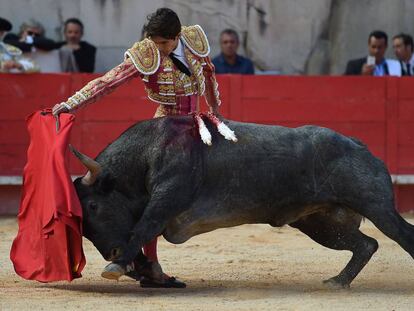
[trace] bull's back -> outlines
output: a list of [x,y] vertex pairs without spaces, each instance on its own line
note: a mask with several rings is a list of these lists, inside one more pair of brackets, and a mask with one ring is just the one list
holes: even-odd
[[315,190],[315,183],[322,182],[325,177],[334,171],[341,159],[360,153],[364,156],[372,157],[365,146],[347,137],[326,128],[314,126],[305,126],[297,128],[290,128],[279,126],[251,124],[229,121],[228,125],[236,134],[238,138],[237,144],[226,140],[212,127],[208,128],[213,134],[213,146],[203,146],[203,152],[204,184],[207,189],[214,189],[223,197],[230,193],[241,201],[247,198],[252,201],[275,200],[290,200],[293,194],[297,199],[311,195]]
[[[203,187],[217,191],[230,191],[237,194],[241,198],[247,194],[251,197],[270,197],[278,192],[282,197],[288,192],[303,193],[303,188],[307,189],[316,179],[321,178],[335,166],[335,161],[346,156],[352,156],[359,153],[363,157],[372,157],[365,146],[357,141],[337,133],[329,129],[315,126],[306,126],[295,128],[290,128],[279,126],[237,122],[228,120],[225,121],[238,137],[238,143],[225,140],[211,123],[205,121],[212,136],[212,146],[208,146],[202,143],[192,116],[185,117],[171,117],[149,120],[138,123],[126,131],[114,142],[105,149],[98,158],[102,163],[114,166],[114,162],[119,158],[119,174],[132,174],[131,167],[145,165],[142,161],[153,161],[168,156],[161,162],[178,165],[187,165],[180,160],[174,161],[175,152],[189,152],[188,157],[199,157],[196,162],[203,181]],[[167,154],[163,151],[173,145],[178,145]],[[128,170],[122,173],[122,169]]]

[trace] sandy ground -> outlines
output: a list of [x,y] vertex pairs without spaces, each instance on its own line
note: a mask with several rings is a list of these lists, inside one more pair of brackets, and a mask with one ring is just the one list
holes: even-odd
[[87,261],[82,278],[69,283],[65,282],[46,284],[23,280],[15,274],[9,256],[11,243],[17,231],[15,218],[0,218],[0,310],[193,310],[414,310],[414,260],[394,242],[385,237],[369,222],[363,223],[362,230],[379,241],[380,247],[369,263],[351,285],[351,290],[334,290],[325,288],[321,281],[337,274],[345,265],[350,258],[351,253],[331,250],[320,246],[298,231],[289,227],[275,228],[265,225],[248,225],[227,229],[223,229],[196,237],[181,245],[172,245],[161,239],[160,244],[160,256],[164,270],[178,276],[188,284],[187,289],[142,289],[132,280],[123,277],[119,282],[102,279],[99,274],[106,263],[89,241],[85,240],[84,245]]

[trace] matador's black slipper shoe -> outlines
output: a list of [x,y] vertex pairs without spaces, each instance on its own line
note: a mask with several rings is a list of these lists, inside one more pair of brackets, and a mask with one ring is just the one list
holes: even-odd
[[162,282],[157,281],[144,277],[140,279],[140,286],[144,288],[185,288],[187,284],[183,282],[178,280],[174,277],[169,277],[167,278]]
[[137,281],[141,281],[139,280],[143,277],[135,270],[131,270],[133,271],[130,271],[126,273],[125,272],[125,276],[126,276],[133,279]]

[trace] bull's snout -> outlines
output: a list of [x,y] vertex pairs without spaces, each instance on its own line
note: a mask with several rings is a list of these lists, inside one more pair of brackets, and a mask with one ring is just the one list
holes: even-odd
[[106,260],[111,261],[113,261],[120,257],[122,254],[122,249],[118,247],[116,248],[112,248],[108,257],[107,259],[106,257]]

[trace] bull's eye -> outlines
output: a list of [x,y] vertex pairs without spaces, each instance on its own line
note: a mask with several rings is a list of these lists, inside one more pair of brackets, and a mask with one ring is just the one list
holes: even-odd
[[96,202],[92,201],[90,203],[89,201],[88,207],[89,205],[89,209],[94,211],[98,208],[98,204]]

